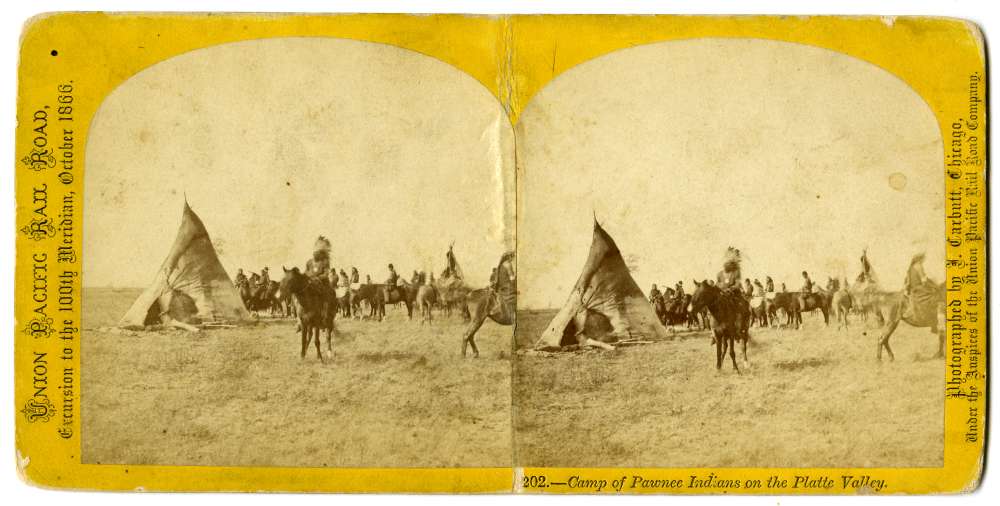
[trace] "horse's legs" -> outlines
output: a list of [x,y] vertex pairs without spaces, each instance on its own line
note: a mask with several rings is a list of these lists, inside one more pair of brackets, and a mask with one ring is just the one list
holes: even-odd
[[301,344],[301,349],[300,358],[304,359],[308,346],[309,331],[307,326],[302,322],[300,320]]
[[315,341],[315,345],[318,359],[322,362],[324,361],[321,351],[321,329],[318,325],[313,327],[313,337]]
[[882,351],[883,347],[888,354],[890,361],[894,360],[894,355],[889,344],[889,339],[897,327],[900,321],[897,315],[890,315],[890,320],[887,324],[879,340],[877,354],[877,359],[881,361]]
[[[740,372],[736,361],[735,348],[735,336],[730,333],[726,339],[729,347],[729,353],[734,370],[739,374]],[[746,342],[744,339],[744,347]]]
[[334,318],[330,317],[329,326],[327,330],[327,341],[328,351],[332,354],[333,350],[332,345],[332,338],[336,331],[335,326]]
[[743,359],[744,363],[748,363],[747,348],[747,344],[749,340],[749,334],[748,332],[743,336],[742,343],[742,351]]
[[717,370],[720,370],[724,354],[724,345],[725,337],[716,331],[714,334],[714,338],[716,347],[717,355]]
[[487,316],[487,311],[483,308],[476,307],[478,308],[473,312],[471,320],[463,335],[462,348],[462,354],[463,358],[466,357],[466,353],[467,345],[471,346],[475,358],[479,356],[478,348],[475,342],[475,334],[484,322]]

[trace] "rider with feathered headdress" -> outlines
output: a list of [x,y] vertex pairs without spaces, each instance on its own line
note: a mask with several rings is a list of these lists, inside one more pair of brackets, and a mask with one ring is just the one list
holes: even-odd
[[320,235],[314,244],[312,257],[306,263],[306,274],[315,277],[326,277],[330,269],[330,256],[331,244],[328,239]]
[[723,269],[717,274],[717,286],[724,290],[739,290],[741,279],[741,258],[740,251],[730,245],[727,250],[723,259]]

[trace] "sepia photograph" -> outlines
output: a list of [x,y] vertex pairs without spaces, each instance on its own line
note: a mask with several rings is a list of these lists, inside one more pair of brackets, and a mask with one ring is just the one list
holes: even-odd
[[518,125],[518,259],[520,272],[513,400],[517,465],[539,467],[933,467],[943,465],[944,429],[943,322],[944,208],[943,144],[932,109],[904,82],[870,63],[825,49],[776,41],[710,38],[659,43],[620,50],[586,62],[557,77],[526,106]]
[[479,82],[441,61],[389,45],[325,38],[281,38],[240,42],[201,49],[163,61],[133,76],[107,97],[95,117],[87,148],[83,285],[82,459],[85,463],[238,466],[369,467],[510,467],[510,360],[515,272],[512,226],[512,129],[499,103]]

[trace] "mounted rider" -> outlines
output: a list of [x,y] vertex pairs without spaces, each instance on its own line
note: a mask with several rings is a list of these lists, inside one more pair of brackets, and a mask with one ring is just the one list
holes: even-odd
[[860,259],[862,270],[857,277],[856,281],[861,284],[869,283],[876,284],[877,282],[872,266],[867,256],[867,249],[864,249]]
[[440,277],[443,281],[450,278],[463,279],[463,274],[453,251],[454,242],[450,246],[446,254],[446,267],[442,272]]
[[328,239],[320,235],[314,244],[313,253],[311,258],[306,261],[305,275],[315,278],[326,278],[330,268],[330,256],[331,244]]
[[741,272],[741,268],[740,264],[741,260],[739,250],[730,246],[727,250],[724,259],[723,270],[717,274],[717,285],[723,292],[738,293],[740,289]]
[[389,274],[387,278],[385,283],[387,287],[392,288],[396,287],[399,277],[392,263],[388,264]]
[[393,295],[397,293],[400,277],[396,271],[394,265],[390,263],[388,266],[389,274],[385,281],[384,292],[386,301],[394,300]]
[[238,290],[242,288],[242,286],[248,284],[248,279],[244,273],[242,268],[240,268],[237,273],[234,279],[234,285]]
[[495,304],[491,311],[494,315],[496,321],[513,321],[516,301],[516,267],[514,262],[515,254],[512,250],[502,255],[496,268],[495,280],[491,281],[489,292],[494,299]]
[[674,293],[674,299],[679,302],[683,302],[685,295],[685,293],[683,285],[683,281],[678,281],[675,286]]
[[927,276],[924,267],[925,254],[921,252],[915,255],[911,260],[904,282],[904,304],[902,314],[903,319],[918,319],[922,316],[926,318],[937,318],[935,306],[940,298],[938,292],[940,288]]
[[662,294],[658,288],[656,284],[653,284],[649,294],[649,302],[655,305],[657,301],[662,299]]
[[806,302],[808,296],[812,294],[813,288],[813,283],[806,271],[802,271],[803,282],[798,299],[799,301],[800,309],[804,310],[807,307]]

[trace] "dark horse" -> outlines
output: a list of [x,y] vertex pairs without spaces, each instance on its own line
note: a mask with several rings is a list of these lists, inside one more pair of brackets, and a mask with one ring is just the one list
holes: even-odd
[[772,301],[773,318],[777,319],[779,310],[783,311],[786,317],[785,326],[790,327],[800,319],[796,316],[799,311],[798,292],[777,292]]
[[944,284],[937,284],[928,281],[910,294],[900,296],[889,309],[889,316],[878,343],[877,358],[881,362],[883,347],[888,354],[891,361],[895,358],[889,343],[889,339],[901,321],[905,322],[915,327],[929,327],[931,332],[938,335],[939,341],[939,346],[934,358],[941,358],[944,354],[945,332],[944,328],[938,325],[938,314],[944,310],[945,300],[945,289]]
[[281,302],[278,297],[279,283],[275,281],[270,281],[266,286],[262,286],[257,283],[259,276],[255,273],[251,278],[251,280],[241,283],[239,287],[239,294],[247,310],[256,315],[263,311],[268,311],[273,315],[282,313]]
[[474,358],[479,356],[479,351],[475,341],[475,334],[488,317],[500,325],[513,325],[515,320],[515,307],[516,297],[514,253],[506,253],[501,256],[497,269],[496,281],[489,287],[472,291],[467,294],[463,311],[469,314],[469,323],[463,334],[462,343],[462,357],[467,356],[467,347],[471,346]]
[[413,307],[416,296],[418,286],[404,283],[392,287],[384,284],[380,286],[383,293],[383,301],[378,308],[380,319],[385,316],[385,305],[403,303],[406,307],[408,318],[412,320],[413,312]]
[[705,281],[701,282],[695,281],[696,288],[691,301],[691,311],[697,314],[704,309],[708,310],[714,334],[717,354],[717,369],[720,369],[727,349],[731,358],[734,369],[739,373],[735,355],[735,340],[742,340],[743,361],[748,362],[747,353],[747,343],[749,339],[749,326],[751,315],[749,303],[739,292],[724,292],[718,287]]
[[822,312],[825,324],[829,325],[829,315],[832,298],[829,294],[822,291],[811,292],[805,295],[805,307],[802,306],[802,297],[800,297],[801,292],[778,292],[773,300],[773,307],[774,315],[777,316],[777,310],[783,310],[786,314],[786,326],[790,326],[794,325],[796,329],[800,328],[802,324],[801,313],[813,311],[818,309]]
[[829,326],[829,315],[831,308],[832,296],[821,289],[817,289],[816,291],[805,294],[795,293],[800,305],[799,310],[795,315],[796,325],[801,327],[802,323],[801,313],[807,313],[819,309],[822,313],[825,325]]
[[353,293],[351,300],[356,310],[361,301],[367,301],[370,307],[369,317],[381,321],[385,316],[385,305],[390,304],[405,303],[408,318],[412,319],[413,307],[418,287],[406,284],[390,287],[385,284],[365,284]]
[[332,288],[326,280],[307,276],[301,273],[297,267],[290,270],[283,267],[284,276],[279,285],[279,289],[283,298],[286,296],[290,298],[299,320],[302,342],[301,357],[304,358],[310,342],[314,339],[318,358],[323,361],[323,356],[321,352],[320,333],[323,329],[327,330],[327,342],[328,350],[332,355],[332,336],[335,331],[334,320],[337,310],[337,300]]

